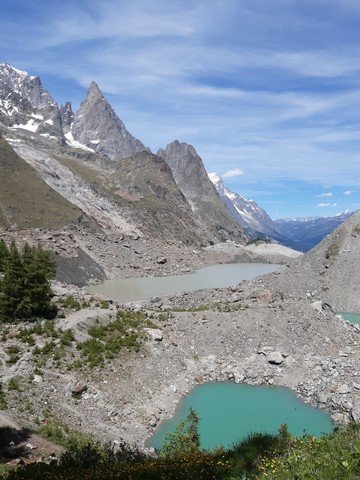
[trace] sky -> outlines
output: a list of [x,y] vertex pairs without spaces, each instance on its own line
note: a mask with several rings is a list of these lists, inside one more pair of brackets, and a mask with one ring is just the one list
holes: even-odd
[[85,95],[90,81],[94,79],[130,132],[155,152],[175,139],[192,144],[203,159],[207,171],[220,173],[229,188],[256,201],[274,218],[289,216],[331,216],[347,209],[360,209],[360,0],[203,0],[61,0],[0,0],[0,60],[40,77],[43,85],[60,105],[70,99],[75,110]]

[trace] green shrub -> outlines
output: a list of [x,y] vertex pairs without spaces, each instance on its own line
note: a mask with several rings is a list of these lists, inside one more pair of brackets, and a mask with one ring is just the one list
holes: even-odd
[[352,425],[336,430],[331,434],[320,438],[307,437],[299,438],[291,437],[284,426],[280,427],[278,435],[266,435],[258,434],[252,435],[228,451],[218,450],[211,452],[204,452],[196,448],[191,452],[175,455],[153,458],[121,445],[118,453],[71,431],[64,425],[59,422],[55,428],[53,423],[40,428],[47,437],[69,449],[61,456],[59,465],[34,464],[10,470],[0,478],[8,480],[80,480],[258,480],[358,480],[360,476],[360,425]]
[[88,333],[92,338],[84,342],[77,343],[77,347],[87,364],[92,367],[99,366],[103,363],[106,358],[111,359],[122,350],[126,349],[137,352],[140,350],[142,333],[141,332],[142,326],[154,326],[143,314],[124,311],[117,314],[116,318],[113,322],[103,325],[98,323],[92,326],[88,329]]
[[0,410],[5,410],[7,407],[7,405],[5,393],[1,388],[0,391]]
[[69,330],[64,331],[60,338],[60,341],[61,345],[65,346],[69,346],[75,339],[73,332],[70,328]]
[[8,382],[7,387],[8,391],[21,391],[21,381],[20,377],[12,377]]
[[83,307],[82,306],[79,300],[75,299],[73,295],[69,295],[64,299],[60,300],[60,304],[61,304],[63,308],[72,309],[77,311],[81,309]]

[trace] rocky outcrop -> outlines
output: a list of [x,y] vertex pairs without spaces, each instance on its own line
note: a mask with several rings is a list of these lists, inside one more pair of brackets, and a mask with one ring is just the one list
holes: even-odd
[[171,170],[176,183],[190,205],[195,216],[202,227],[211,233],[217,240],[225,240],[231,238],[236,238],[242,243],[245,237],[241,228],[231,217],[226,207],[222,202],[214,186],[208,177],[201,158],[192,146],[175,140],[167,146],[165,150],[160,149],[157,154],[164,159],[169,166]]
[[147,148],[127,131],[124,124],[115,113],[113,109],[103,96],[97,84],[93,81],[89,88],[85,99],[81,104],[80,109],[76,112],[72,126],[67,138],[70,142],[74,140],[80,144],[113,161],[123,159],[142,151]]
[[59,108],[54,100],[44,88],[43,88],[39,77],[31,76],[25,72],[18,70],[7,64],[0,64],[0,123],[15,130],[22,130],[34,132],[45,137],[52,137],[62,142],[64,141]]
[[66,102],[65,104],[60,106],[60,111],[62,126],[64,134],[66,134],[70,131],[74,118],[74,113],[72,109],[72,106],[70,102]]

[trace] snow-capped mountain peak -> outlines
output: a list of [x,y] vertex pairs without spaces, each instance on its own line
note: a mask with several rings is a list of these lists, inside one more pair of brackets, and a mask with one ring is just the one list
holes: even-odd
[[63,137],[60,114],[57,104],[49,94],[42,86],[39,77],[31,76],[26,72],[17,69],[6,63],[0,64],[0,121],[6,126],[16,130],[28,131],[42,135],[56,138],[62,141]]
[[224,203],[226,204],[232,216],[238,223],[244,227],[267,234],[272,234],[276,230],[273,222],[266,212],[260,207],[257,204],[254,200],[249,200],[237,193],[230,190],[226,187],[222,178],[216,173],[213,172],[208,174],[209,178],[214,185]]

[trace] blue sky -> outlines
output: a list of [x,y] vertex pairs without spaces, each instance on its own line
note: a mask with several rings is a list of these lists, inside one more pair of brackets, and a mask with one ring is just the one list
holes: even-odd
[[129,130],[155,152],[176,138],[194,145],[204,161],[207,171],[218,171],[230,188],[256,201],[268,211],[272,217],[314,215],[329,216],[343,210],[360,208],[360,2],[356,0],[166,0],[55,0],[0,0],[0,59],[41,78],[44,85],[60,104],[69,99],[77,108],[91,80],[95,80]]

